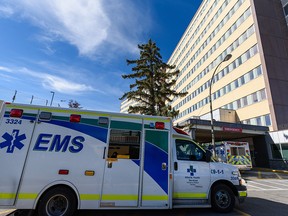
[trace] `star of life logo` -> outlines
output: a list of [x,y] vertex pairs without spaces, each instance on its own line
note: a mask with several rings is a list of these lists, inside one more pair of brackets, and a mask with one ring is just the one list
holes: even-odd
[[21,142],[26,139],[26,135],[24,134],[19,135],[19,130],[16,130],[16,129],[12,131],[12,134],[7,133],[7,132],[1,137],[5,139],[5,141],[1,143],[0,144],[0,149],[6,148],[7,147],[6,153],[13,153],[15,148],[16,148],[20,150],[24,147],[24,144]]
[[189,166],[191,167],[187,169],[187,172],[190,173],[190,176],[194,176],[195,172],[196,174],[196,169],[193,168],[193,166]]

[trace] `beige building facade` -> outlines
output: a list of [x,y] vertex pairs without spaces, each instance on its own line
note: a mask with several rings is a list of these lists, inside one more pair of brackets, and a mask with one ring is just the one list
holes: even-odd
[[[198,10],[183,35],[167,63],[175,66],[180,72],[175,88],[181,92],[188,92],[187,96],[180,98],[175,98],[171,106],[179,110],[179,116],[174,120],[175,124],[183,122],[190,118],[196,118],[205,119],[209,118],[210,109],[209,96],[210,79],[215,71],[214,81],[211,90],[212,102],[214,113],[220,110],[232,110],[235,115],[235,122],[269,127],[271,131],[284,129],[288,128],[288,30],[283,11],[284,7],[279,0],[203,0]],[[233,56],[228,61],[222,62],[229,53]]]

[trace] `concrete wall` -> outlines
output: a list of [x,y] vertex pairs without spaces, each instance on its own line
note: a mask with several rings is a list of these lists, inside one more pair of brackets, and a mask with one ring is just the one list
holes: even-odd
[[279,0],[251,0],[254,5],[255,14],[254,15],[258,25],[257,34],[261,42],[260,48],[261,56],[263,64],[265,83],[267,88],[267,92],[273,127],[274,130],[279,130],[288,128],[288,102],[287,98],[288,92],[288,28],[284,16],[282,4]]

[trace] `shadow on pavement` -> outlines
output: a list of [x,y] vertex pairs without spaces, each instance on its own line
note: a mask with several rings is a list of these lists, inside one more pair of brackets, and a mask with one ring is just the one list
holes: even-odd
[[[199,209],[195,208],[191,209],[183,209],[161,210],[83,210],[77,211],[76,216],[136,216],[170,216],[199,215],[215,215],[220,216],[224,215],[235,216],[269,216],[273,215],[278,216],[288,216],[288,205],[280,203],[258,198],[248,197],[244,203],[238,206],[231,213],[225,214],[217,213],[209,209]],[[9,216],[37,216],[34,211],[24,210],[18,210],[15,212]]]
[[247,198],[243,204],[238,207],[238,208],[240,211],[252,216],[272,216],[270,215],[279,216],[287,216],[288,214],[288,205],[281,203],[268,200],[259,198],[251,197],[247,197]]

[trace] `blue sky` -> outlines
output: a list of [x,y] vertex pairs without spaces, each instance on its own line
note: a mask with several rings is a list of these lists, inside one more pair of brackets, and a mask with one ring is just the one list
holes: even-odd
[[121,75],[131,73],[131,67],[127,66],[126,59],[134,60],[139,57],[138,44],[147,43],[150,38],[155,41],[165,62],[167,62],[173,51],[202,1],[200,0],[83,0],[0,0],[0,90],[0,100],[11,102],[16,89],[17,91],[15,102],[30,104],[33,95],[33,104],[45,105],[48,99],[48,105],[50,105],[52,97],[51,91],[55,92],[53,106],[67,107],[69,99],[77,100],[84,109],[120,112],[120,103],[119,99],[129,88],[130,81],[122,79]]

